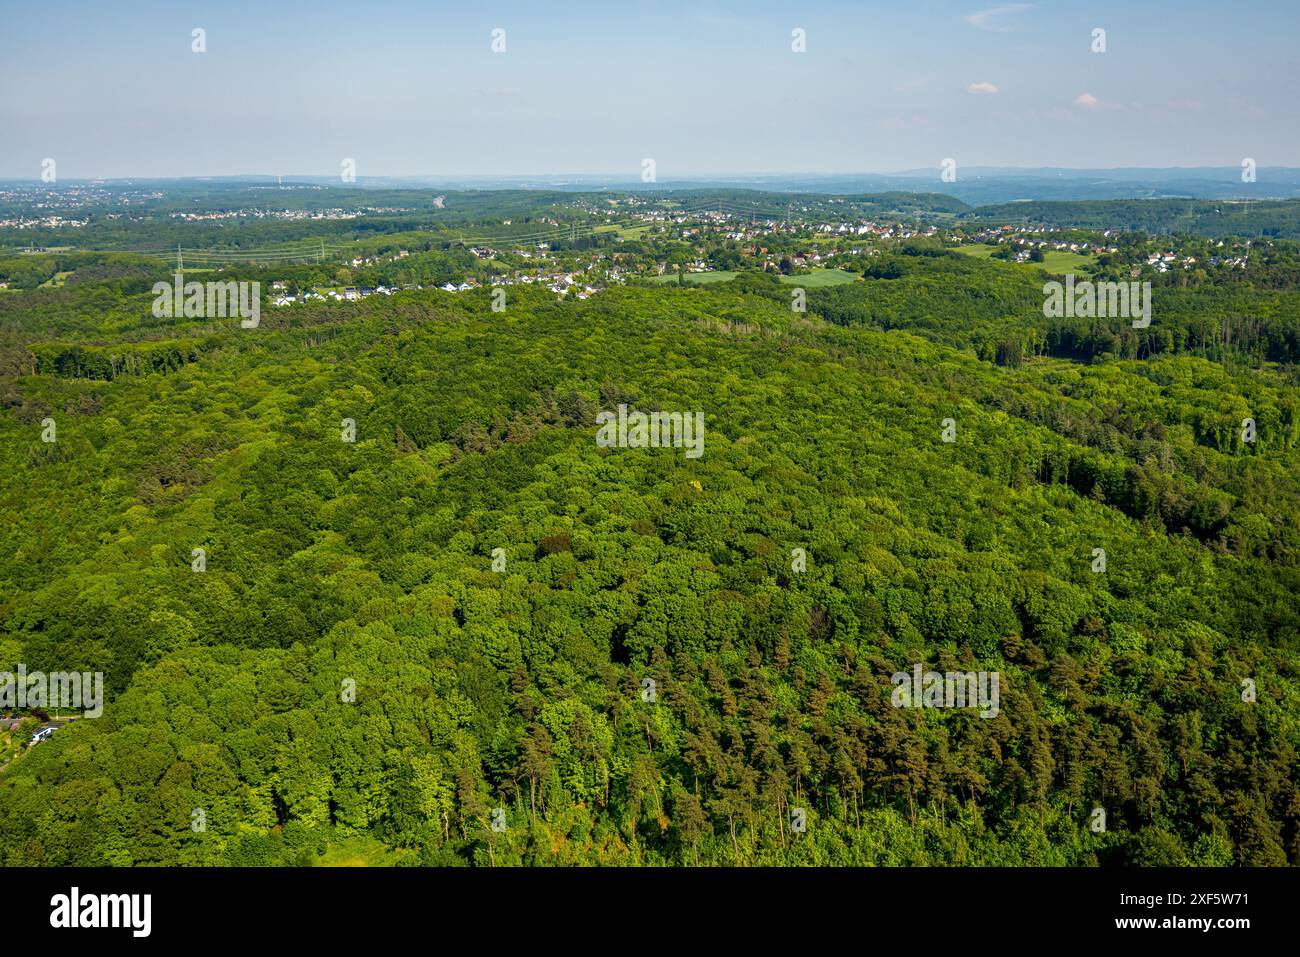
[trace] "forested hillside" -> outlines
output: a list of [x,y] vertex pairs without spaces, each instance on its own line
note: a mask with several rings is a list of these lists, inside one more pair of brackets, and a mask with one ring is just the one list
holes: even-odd
[[1060,226],[1120,230],[1139,230],[1161,234],[1184,232],[1214,237],[1239,236],[1270,236],[1300,238],[1300,200],[1168,199],[1028,201],[982,206],[964,213],[967,218],[997,223],[1050,223]]
[[[102,718],[74,721],[0,773],[0,865],[312,864],[361,839],[403,864],[1300,864],[1300,398],[1295,385],[1297,291],[1228,285],[1158,288],[1153,325],[1043,319],[1041,271],[952,255],[880,256],[858,283],[808,291],[808,313],[792,311],[790,288],[758,273],[701,288],[612,288],[583,301],[517,285],[497,313],[489,291],[422,291],[266,312],[258,329],[223,320],[153,319],[147,271],[113,261],[84,285],[0,296],[0,505],[0,668],[102,670],[109,693]],[[915,666],[1001,674],[1000,712],[893,707],[890,675]],[[704,414],[704,449],[599,447],[596,414],[620,406]]]

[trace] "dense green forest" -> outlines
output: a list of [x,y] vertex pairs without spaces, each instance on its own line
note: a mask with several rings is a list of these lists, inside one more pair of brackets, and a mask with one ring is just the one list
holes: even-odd
[[[119,253],[55,253],[3,261],[45,276],[0,294],[0,540],[0,669],[103,671],[109,696],[101,718],[75,720],[0,771],[0,865],[304,864],[330,861],[344,847],[398,864],[622,864],[1277,865],[1300,862],[1300,391],[1300,312],[1293,252],[1279,246],[1254,273],[1185,272],[1155,279],[1153,324],[1043,318],[1044,269],[956,255],[937,242],[896,245],[861,261],[860,281],[807,290],[807,312],[792,309],[792,287],[756,270],[705,287],[611,287],[586,300],[516,285],[496,312],[490,291],[412,290],[356,302],[312,302],[264,312],[260,324],[152,316],[150,287],[171,274],[167,263]],[[1000,713],[894,707],[890,675],[914,667],[999,673]],[[596,415],[619,406],[703,414],[706,451],[598,446]],[[229,275],[267,279],[287,272],[245,266]]]

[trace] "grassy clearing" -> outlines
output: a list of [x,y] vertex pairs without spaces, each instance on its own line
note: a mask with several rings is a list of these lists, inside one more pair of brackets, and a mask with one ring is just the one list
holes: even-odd
[[1046,252],[1044,262],[1038,265],[1050,272],[1057,273],[1072,272],[1094,263],[1096,257],[1063,251]]
[[[1044,261],[1040,263],[1028,262],[1015,264],[1023,266],[1037,267],[1053,273],[1073,272],[1092,264],[1096,257],[1065,251],[1045,251]],[[957,247],[956,251],[965,255],[988,260],[997,247],[980,244]]]
[[[735,271],[714,271],[698,273],[686,273],[684,282],[689,285],[701,285],[729,281],[739,274]],[[673,272],[658,276],[647,277],[650,282],[661,284],[675,284],[679,281],[677,273]]]
[[860,278],[859,274],[839,269],[819,269],[808,274],[780,277],[781,281],[788,284],[810,288],[838,285],[855,282]]
[[41,284],[39,288],[57,288],[64,285],[68,276],[72,274],[71,270],[67,271],[56,272],[55,275],[45,282]]
[[[779,277],[781,282],[796,286],[811,288],[843,284],[857,281],[859,277],[857,273],[836,269],[822,269],[805,274]],[[686,285],[701,285],[728,281],[735,278],[740,273],[730,270],[699,273],[686,273],[685,278]],[[647,278],[650,282],[658,284],[675,284],[679,281],[676,272]]]
[[649,224],[633,226],[625,226],[617,224],[605,224],[594,228],[593,232],[598,234],[603,233],[616,232],[620,240],[636,239],[644,235],[650,228]]
[[391,866],[398,862],[400,855],[376,840],[365,835],[353,835],[339,841],[333,842],[326,846],[324,854],[315,857],[315,866],[330,867],[356,867]]

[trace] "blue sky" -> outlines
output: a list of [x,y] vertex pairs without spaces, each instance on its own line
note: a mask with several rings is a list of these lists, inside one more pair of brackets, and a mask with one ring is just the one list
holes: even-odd
[[[643,157],[655,158],[659,179],[724,173],[885,171],[936,166],[947,156],[966,166],[1234,166],[1251,156],[1262,166],[1300,166],[1300,3],[1131,0],[1124,2],[897,0],[888,3],[612,2],[441,3],[434,0],[143,2],[0,2],[0,177],[36,178],[43,157],[56,158],[60,178],[250,174],[338,175],[343,158],[355,158],[358,176],[622,173],[636,177]],[[207,53],[191,53],[191,30],[207,31]],[[1107,52],[1089,50],[1094,27],[1107,30]],[[806,30],[807,53],[791,52],[791,30]],[[491,52],[491,30],[506,30],[506,53]]]

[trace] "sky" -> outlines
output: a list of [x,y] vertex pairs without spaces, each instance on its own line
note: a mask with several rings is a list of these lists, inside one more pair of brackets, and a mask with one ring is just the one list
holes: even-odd
[[[855,173],[938,167],[949,157],[962,166],[1166,167],[1237,166],[1248,156],[1262,166],[1300,166],[1300,4],[1287,0],[1122,0],[811,2],[628,0],[505,3],[422,0],[151,2],[131,0],[0,0],[0,178],[38,178],[43,158],[55,158],[59,179],[258,174],[333,176],[352,158],[358,176],[640,175],[644,158],[654,159],[658,179],[782,172]],[[1092,52],[1094,28],[1105,29],[1106,51]],[[206,52],[192,52],[194,29],[205,30]],[[504,30],[505,52],[492,52],[495,29]],[[792,50],[795,29],[804,31],[806,52]]]

